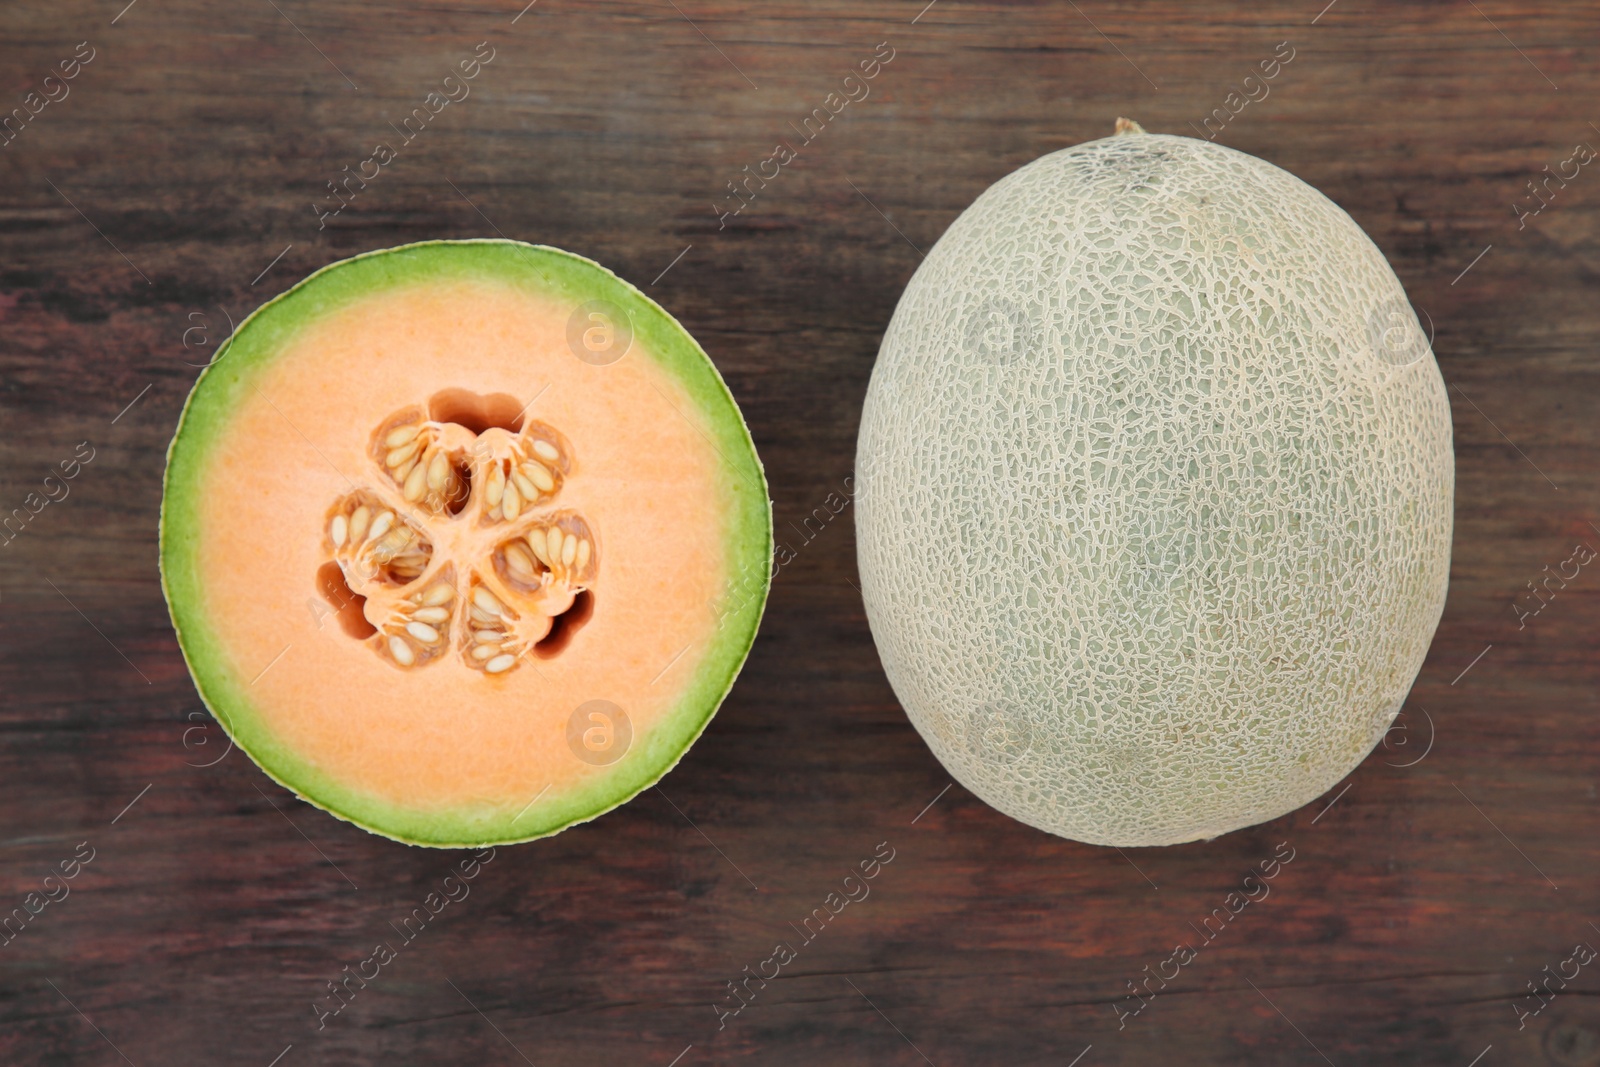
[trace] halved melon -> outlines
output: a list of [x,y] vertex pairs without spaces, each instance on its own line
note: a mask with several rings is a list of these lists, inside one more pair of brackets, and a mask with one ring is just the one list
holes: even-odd
[[273,778],[315,805],[374,832],[412,843],[441,846],[496,844],[542,837],[610,810],[660,779],[699,735],[731,686],[753,640],[770,581],[771,514],[762,467],[734,401],[703,350],[664,309],[599,265],[564,251],[506,241],[427,242],[364,255],[326,267],[252,314],[197,380],[169,450],[161,524],[162,580],[176,631],[200,695],[238,745]]

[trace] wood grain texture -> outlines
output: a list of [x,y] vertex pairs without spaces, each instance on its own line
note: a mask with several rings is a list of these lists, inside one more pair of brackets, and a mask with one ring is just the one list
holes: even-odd
[[[95,458],[0,551],[0,906],[15,907],[84,841],[95,858],[0,954],[0,1062],[22,1064],[923,1064],[1600,1064],[1600,977],[1591,965],[1520,1031],[1514,1004],[1580,940],[1600,945],[1598,573],[1587,568],[1521,629],[1512,603],[1581,541],[1599,549],[1600,178],[1585,169],[1521,230],[1511,208],[1540,170],[1599,140],[1593,5],[1505,2],[1212,4],[941,0],[750,5],[708,0],[461,4],[67,2],[0,9],[4,107],[13,107],[84,40],[96,55],[0,154],[0,511],[10,513],[84,440]],[[1209,843],[1123,854],[1048,837],[996,814],[949,781],[905,720],[880,670],[857,593],[849,511],[810,537],[801,522],[851,475],[857,418],[879,338],[920,254],[986,185],[1046,151],[1108,134],[1117,115],[1186,134],[1285,39],[1297,57],[1217,138],[1297,173],[1348,210],[1381,247],[1432,324],[1455,415],[1458,508],[1451,599],[1398,732],[1322,803]],[[580,250],[649,289],[710,351],[744,410],[770,476],[779,535],[791,548],[745,674],[709,731],[658,791],[547,842],[501,850],[454,904],[320,1032],[311,1005],[437,885],[458,855],[402,848],[298,803],[209,731],[168,624],[155,566],[163,453],[189,385],[227,325],[308,272],[350,254],[418,239],[497,234]],[[323,230],[314,206],[482,40],[497,50],[465,101],[448,106]],[[725,184],[759,161],[882,41],[896,50],[865,100],[852,104],[724,228]],[[894,861],[722,1030],[714,1005],[883,841]],[[1296,852],[1271,885],[1124,1027],[1128,983],[1156,967],[1282,841]]]

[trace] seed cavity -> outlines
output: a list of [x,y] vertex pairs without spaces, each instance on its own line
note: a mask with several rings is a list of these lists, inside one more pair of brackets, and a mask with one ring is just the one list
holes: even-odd
[[432,542],[423,531],[384,506],[380,497],[368,491],[359,491],[336,502],[328,521],[329,540],[333,562],[337,563],[351,589],[364,597],[376,596],[384,588],[410,585],[427,571],[433,555]]
[[421,407],[401,412],[386,422],[374,436],[371,452],[405,501],[435,514],[459,512],[470,494],[470,466],[451,444],[451,433],[460,431],[460,427],[429,421]]
[[483,499],[482,518],[485,522],[515,523],[533,509],[547,505],[561,492],[565,480],[572,470],[570,447],[563,436],[546,424],[534,422],[523,428],[520,435],[502,437],[503,447],[495,450],[484,474],[486,489]]
[[571,443],[549,424],[523,421],[526,405],[507,395],[478,396],[462,390],[446,390],[427,402],[398,412],[374,429],[368,448],[371,465],[359,488],[336,501],[324,520],[326,561],[318,571],[318,587],[326,597],[337,591],[342,605],[338,631],[362,641],[398,669],[419,669],[447,655],[484,674],[502,675],[518,669],[531,655],[547,659],[559,653],[591,613],[599,559],[598,545],[589,524],[570,506],[555,510],[574,471]]

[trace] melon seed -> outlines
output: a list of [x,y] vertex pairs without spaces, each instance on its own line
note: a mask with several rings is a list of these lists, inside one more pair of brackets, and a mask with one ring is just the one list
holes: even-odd
[[424,493],[427,468],[419,463],[410,473],[405,480],[403,488],[403,496],[409,502],[415,502],[421,499]]
[[437,630],[423,622],[412,622],[406,625],[406,632],[418,640],[426,644],[432,644],[440,638]]
[[388,453],[385,459],[385,465],[390,468],[396,468],[416,454],[421,444],[421,440],[413,440],[408,444],[394,449]]
[[545,492],[552,492],[555,487],[554,481],[548,470],[536,461],[530,460],[522,464],[522,472],[541,490]]
[[520,496],[516,484],[506,484],[500,505],[501,511],[507,521],[514,520],[520,512]]
[[548,554],[545,534],[540,531],[532,531],[525,538],[527,544],[535,557],[548,568],[552,565]]
[[392,560],[399,554],[401,549],[408,544],[412,536],[411,531],[404,526],[390,531],[386,536],[374,543],[373,550],[375,556],[381,556],[387,560]]
[[500,673],[506,671],[515,663],[516,657],[510,654],[502,654],[488,661],[485,665],[485,670],[489,673]]
[[522,472],[513,472],[512,478],[523,499],[530,502],[538,498],[539,493],[533,482]]
[[537,575],[532,560],[527,551],[516,544],[508,544],[504,549],[505,558],[508,564],[513,570],[531,577]]
[[394,659],[403,666],[410,666],[414,661],[415,657],[408,643],[402,638],[398,636],[391,636],[389,640],[389,649]]
[[416,438],[420,431],[420,427],[416,425],[398,427],[390,432],[385,439],[384,443],[386,447],[393,449],[404,445]]
[[332,541],[336,549],[344,545],[348,533],[346,517],[337,514],[332,521],[330,535]]
[[443,450],[436,450],[429,465],[427,475],[427,485],[435,491],[444,489],[451,477],[452,472],[448,459]]
[[553,462],[559,458],[559,452],[554,446],[547,442],[542,440],[535,440],[532,444],[532,448],[537,455],[544,460]]
[[442,623],[448,621],[450,614],[449,610],[443,607],[426,607],[415,610],[412,614],[412,618],[423,623]]
[[369,509],[365,506],[359,506],[351,516],[349,527],[350,542],[358,544],[363,540],[371,517]]

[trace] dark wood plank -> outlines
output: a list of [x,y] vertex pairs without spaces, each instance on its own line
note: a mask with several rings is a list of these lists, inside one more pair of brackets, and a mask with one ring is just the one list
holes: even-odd
[[[1595,780],[1600,580],[1587,570],[1521,630],[1511,603],[1579,541],[1598,547],[1600,185],[1587,170],[1522,230],[1511,212],[1528,179],[1584,141],[1596,145],[1594,13],[1584,5],[1285,3],[822,2],[754,7],[720,0],[511,4],[198,4],[195,0],[73,1],[0,10],[7,108],[87,40],[96,55],[0,154],[0,507],[9,512],[84,440],[95,450],[70,491],[0,549],[0,870],[9,908],[85,841],[95,858],[0,956],[0,1060],[22,1064],[734,1063],[1139,1064],[1600,1063],[1600,983],[1590,967],[1521,1031],[1513,1004],[1578,941],[1600,944]],[[1106,134],[1121,113],[1156,131],[1186,133],[1284,39],[1297,57],[1219,136],[1318,185],[1371,232],[1431,321],[1455,413],[1458,508],[1452,591],[1442,626],[1398,732],[1327,802],[1207,844],[1123,854],[1042,836],[954,788],[907,723],[881,672],[856,591],[849,512],[809,540],[795,527],[851,474],[858,413],[881,332],[920,255],[983,187],[1042,152]],[[200,338],[332,259],[409,240],[498,234],[578,249],[643,285],[659,300],[704,342],[743,406],[771,477],[779,535],[792,546],[746,672],[710,731],[657,792],[550,841],[498,851],[471,889],[322,1031],[310,1004],[436,884],[455,857],[378,840],[295,801],[209,732],[172,636],[156,578],[156,523],[165,444],[204,350]],[[312,205],[482,40],[497,51],[467,99],[450,107],[324,230]],[[873,87],[725,228],[716,208],[738,177],[885,40],[896,53]],[[1119,1000],[1283,841],[1296,851],[1264,901],[1250,907],[1120,1031]],[[883,841],[893,863],[723,1030],[714,1005]]]

